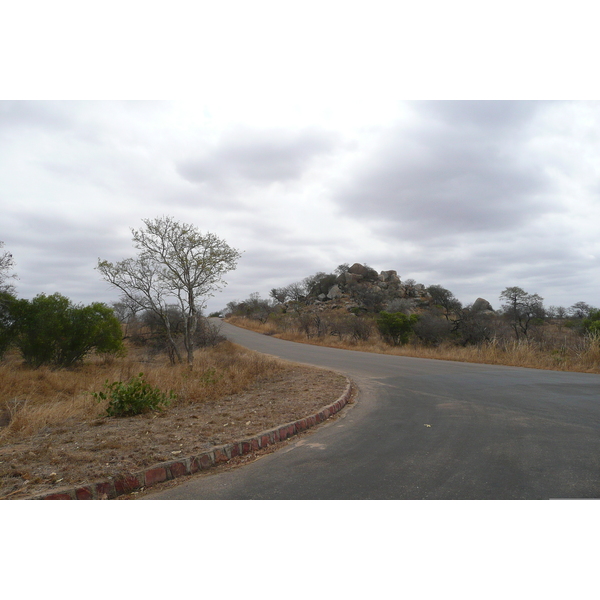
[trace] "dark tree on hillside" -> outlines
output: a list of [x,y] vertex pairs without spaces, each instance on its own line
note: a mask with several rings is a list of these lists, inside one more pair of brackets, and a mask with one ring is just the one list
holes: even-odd
[[453,327],[453,333],[457,342],[464,346],[473,344],[477,344],[484,341],[490,341],[494,335],[494,316],[486,313],[472,310],[472,305],[467,305],[458,312]]
[[439,285],[432,285],[426,288],[426,290],[431,297],[434,305],[439,306],[442,310],[446,320],[450,320],[450,316],[459,312],[462,307],[461,303],[454,295],[451,291]]
[[279,303],[284,303],[289,298],[290,294],[288,287],[282,287],[280,288],[275,288],[271,289],[269,296]]
[[304,280],[301,282],[296,282],[289,285],[286,288],[289,300],[293,302],[301,302],[305,301],[308,291]]
[[317,297],[321,294],[327,294],[331,288],[336,283],[337,277],[335,274],[330,274],[323,272],[317,272],[315,275],[305,278],[304,283],[309,296]]
[[335,272],[337,275],[341,275],[348,272],[349,268],[350,270],[350,266],[348,263],[344,263],[335,268]]
[[383,310],[386,304],[386,296],[384,292],[378,288],[371,288],[359,285],[351,286],[351,297],[364,309],[369,312],[377,313]]
[[500,295],[500,300],[505,302],[502,306],[505,314],[510,321],[518,341],[522,337],[527,338],[531,324],[537,320],[543,319],[545,314],[543,304],[543,299],[537,294],[529,294],[519,287],[507,287]]
[[416,289],[417,282],[413,279],[409,278],[404,281],[403,285],[404,285],[406,297],[411,298],[416,298],[418,295]]

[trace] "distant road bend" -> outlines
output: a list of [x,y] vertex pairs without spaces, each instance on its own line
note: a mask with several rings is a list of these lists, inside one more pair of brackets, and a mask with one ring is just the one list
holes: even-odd
[[289,360],[329,368],[344,373],[359,386],[358,403],[345,410],[345,417],[320,426],[311,434],[244,467],[191,480],[170,490],[147,495],[146,499],[519,499],[600,498],[600,375],[562,372],[411,358],[347,351],[282,341],[223,323],[223,333],[231,340],[245,347]]

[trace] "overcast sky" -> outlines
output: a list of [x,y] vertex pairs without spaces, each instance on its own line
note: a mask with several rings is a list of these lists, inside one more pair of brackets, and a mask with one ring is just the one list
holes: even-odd
[[[11,88],[4,88],[0,105],[0,239],[16,259],[17,291],[21,298],[58,291],[77,302],[114,301],[120,296],[95,271],[98,258],[116,261],[134,255],[130,229],[142,227],[142,219],[168,215],[215,234],[244,253],[236,270],[225,277],[229,284],[208,303],[209,313],[257,291],[266,298],[271,288],[289,284],[319,271],[332,272],[340,263],[366,263],[378,270],[396,269],[401,278],[448,287],[465,305],[482,296],[498,308],[500,291],[512,285],[543,296],[546,305],[570,305],[580,300],[600,306],[600,102],[552,100],[572,96],[549,85],[557,74],[580,76],[585,70],[581,62],[564,62],[549,37],[542,46],[554,68],[549,73],[535,55],[515,55],[526,44],[517,26],[510,45],[505,44],[507,29],[476,34],[479,50],[464,36],[471,24],[457,22],[450,37],[444,26],[451,13],[439,14],[428,23],[443,45],[430,46],[409,24],[428,14],[413,8],[399,21],[375,2],[372,12],[322,10],[297,12],[259,3],[254,12],[242,7],[233,15],[214,7],[204,10],[204,19],[177,19],[156,13],[140,16],[139,39],[127,37],[106,15],[97,15],[104,29],[78,34],[84,57],[61,39],[70,24],[57,25],[56,44],[35,53],[21,43],[28,76],[12,71]],[[543,85],[540,92],[530,85],[532,64]],[[557,12],[551,25],[569,26]],[[579,52],[584,36],[576,35],[571,42]],[[517,78],[498,68],[502,59]],[[172,97],[186,100],[139,100]]]

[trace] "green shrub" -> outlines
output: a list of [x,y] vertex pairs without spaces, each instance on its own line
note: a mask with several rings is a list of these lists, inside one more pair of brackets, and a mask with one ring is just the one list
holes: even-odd
[[394,345],[399,345],[406,344],[409,340],[410,335],[413,331],[413,327],[420,318],[415,314],[408,316],[403,313],[389,313],[383,310],[377,319],[377,325],[380,332],[386,341]]
[[30,300],[21,299],[13,301],[10,305],[10,317],[12,322],[14,343],[21,353],[26,363],[35,368],[45,364],[49,364],[58,367],[69,367],[81,361],[90,351],[119,354],[124,353],[121,326],[112,309],[101,303],[94,303],[88,306],[73,305],[69,299],[57,293],[49,296],[41,294]]
[[143,380],[143,372],[133,378],[128,382],[115,381],[111,383],[105,382],[105,391],[91,393],[98,402],[109,400],[109,404],[106,412],[107,416],[122,417],[135,415],[155,410],[159,410],[169,405],[171,400],[176,399],[175,393],[171,391],[167,394]]
[[583,321],[583,328],[586,333],[600,334],[600,310],[592,310],[588,318]]

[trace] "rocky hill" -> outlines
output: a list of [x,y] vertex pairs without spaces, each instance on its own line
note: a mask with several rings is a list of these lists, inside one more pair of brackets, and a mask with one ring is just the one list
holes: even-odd
[[[290,302],[299,302],[312,311],[319,311],[342,308],[352,312],[378,312],[383,310],[408,313],[419,312],[433,305],[443,305],[448,311],[459,307],[460,303],[449,290],[437,285],[427,287],[423,284],[411,279],[402,280],[395,269],[378,272],[365,264],[355,263],[351,266],[342,265],[336,270],[336,274],[319,273],[304,280],[300,289],[298,284],[272,291],[271,296],[287,307]],[[472,306],[472,311],[483,312],[493,312],[492,307],[486,299],[478,298]]]
[[332,281],[332,276],[325,277],[317,281],[312,285],[307,298],[308,303],[316,307],[330,308],[341,307],[350,310],[364,308],[371,310],[393,308],[394,303],[400,305],[400,301],[404,300],[406,305],[421,306],[430,304],[431,298],[424,285],[409,279],[403,283],[395,270],[380,271],[380,273],[365,265],[355,263],[347,269],[341,273]]

